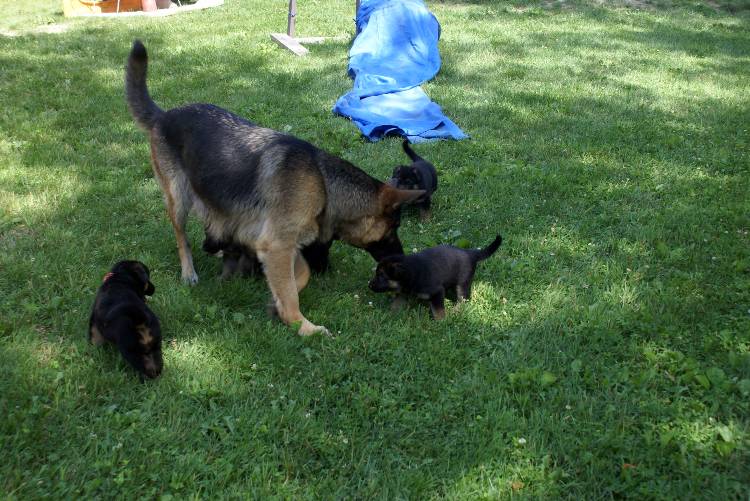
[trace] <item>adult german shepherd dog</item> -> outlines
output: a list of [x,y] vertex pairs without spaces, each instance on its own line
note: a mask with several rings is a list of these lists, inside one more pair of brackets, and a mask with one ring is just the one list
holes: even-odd
[[254,253],[262,263],[278,315],[287,325],[299,324],[299,334],[308,335],[326,329],[307,320],[299,310],[298,292],[309,282],[310,270],[300,251],[304,246],[325,244],[337,238],[369,252],[375,260],[404,251],[396,232],[400,222],[400,206],[424,195],[422,190],[400,190],[378,181],[345,160],[333,156],[300,139],[260,126],[213,105],[194,104],[163,111],[151,99],[146,86],[147,53],[143,43],[135,40],[127,63],[125,85],[128,106],[137,124],[149,133],[153,170],[163,192],[168,213],[175,231],[184,283],[195,284],[198,280],[185,230],[188,214],[192,211],[202,220],[208,236],[216,241],[242,245]]

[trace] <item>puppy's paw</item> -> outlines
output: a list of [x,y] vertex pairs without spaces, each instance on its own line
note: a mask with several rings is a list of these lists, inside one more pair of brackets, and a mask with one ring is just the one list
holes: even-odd
[[444,320],[446,315],[444,307],[431,307],[432,318],[435,320],[439,321]]
[[406,299],[402,296],[400,295],[395,297],[390,307],[391,311],[395,313],[401,311],[401,310],[404,306],[406,303]]

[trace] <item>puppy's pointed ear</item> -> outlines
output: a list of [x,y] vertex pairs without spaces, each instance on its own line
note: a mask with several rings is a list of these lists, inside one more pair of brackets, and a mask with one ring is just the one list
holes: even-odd
[[388,185],[383,185],[379,193],[379,198],[381,207],[384,212],[390,212],[395,210],[405,203],[412,202],[422,196],[426,192],[423,190],[405,190],[394,188]]
[[147,296],[153,294],[154,288],[153,284],[150,281],[150,274],[148,268],[142,263],[135,260],[132,264],[131,270],[136,274],[139,280],[143,285],[144,291]]

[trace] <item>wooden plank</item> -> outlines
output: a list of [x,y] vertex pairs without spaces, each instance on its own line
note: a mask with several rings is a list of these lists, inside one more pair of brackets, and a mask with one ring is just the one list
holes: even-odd
[[285,48],[289,50],[298,56],[302,56],[306,55],[309,51],[304,47],[295,39],[283,33],[272,33],[270,36],[276,43]]
[[302,44],[319,44],[324,42],[328,38],[324,37],[298,37],[294,39],[299,43]]

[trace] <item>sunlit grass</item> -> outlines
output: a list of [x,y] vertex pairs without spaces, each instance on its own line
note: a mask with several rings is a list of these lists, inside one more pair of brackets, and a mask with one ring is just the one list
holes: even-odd
[[21,2],[14,0],[0,0],[0,29],[0,33],[5,30],[28,29],[55,23],[62,21],[63,7],[62,1],[53,1],[51,0],[39,2]]

